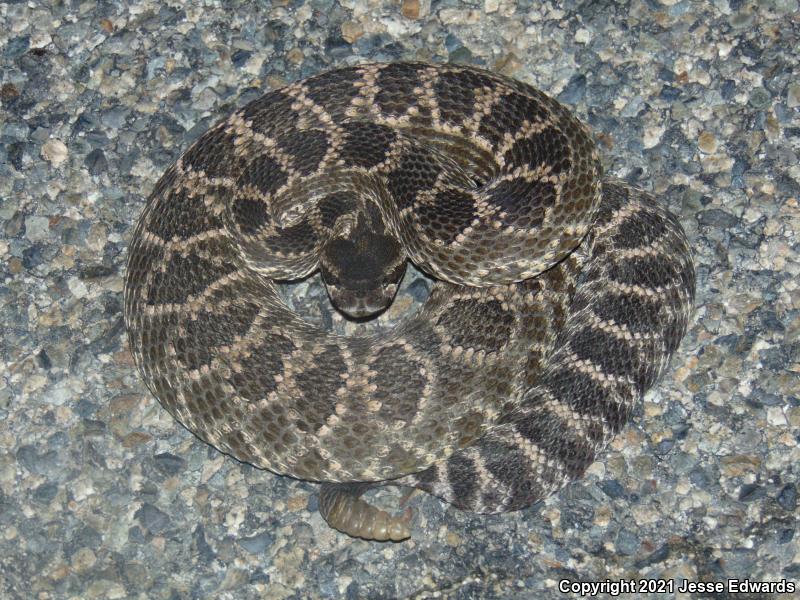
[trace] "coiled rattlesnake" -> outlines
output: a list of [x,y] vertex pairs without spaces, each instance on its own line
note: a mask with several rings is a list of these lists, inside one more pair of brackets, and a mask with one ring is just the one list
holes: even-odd
[[[319,508],[330,524],[347,533],[373,539],[402,539],[409,535],[407,522],[371,507],[358,497],[373,482],[419,487],[469,511],[498,512],[523,508],[578,477],[626,421],[647,388],[655,382],[684,334],[694,295],[694,274],[687,242],[679,223],[647,194],[610,178],[603,180],[591,134],[564,107],[530,86],[471,67],[401,63],[340,69],[290,85],[251,102],[201,136],[159,180],[132,237],[125,286],[125,315],[131,350],[148,387],[179,421],[208,443],[244,462],[302,479],[323,482]],[[353,317],[363,317],[383,309],[393,297],[407,258],[438,280],[424,308],[384,336],[346,337],[319,330],[294,314],[279,298],[273,280],[299,279],[320,267],[333,303]]]

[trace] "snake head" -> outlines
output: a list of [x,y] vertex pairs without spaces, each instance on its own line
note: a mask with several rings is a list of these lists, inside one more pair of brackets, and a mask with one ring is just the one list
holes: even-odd
[[395,296],[406,267],[406,259],[398,242],[383,232],[377,232],[369,226],[367,220],[359,216],[355,226],[342,237],[334,237],[323,247],[320,257],[321,274],[329,296],[336,308],[351,318],[361,319],[375,315],[388,308]]

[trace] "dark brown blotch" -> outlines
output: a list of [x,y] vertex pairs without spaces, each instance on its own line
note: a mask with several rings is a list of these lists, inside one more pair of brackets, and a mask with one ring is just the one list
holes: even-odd
[[568,341],[569,346],[578,358],[589,361],[605,374],[617,377],[633,377],[637,384],[638,389],[642,392],[652,384],[652,374],[647,370],[642,370],[644,363],[632,342],[620,339],[611,333],[595,328],[586,327],[577,331]]
[[318,203],[317,208],[319,215],[320,222],[324,228],[331,229],[339,218],[344,215],[353,212],[357,207],[357,201],[355,195],[350,192],[336,192],[326,196]]
[[299,255],[308,253],[316,250],[319,239],[317,233],[311,223],[306,218],[297,224],[289,227],[278,229],[275,235],[264,237],[262,241],[264,246],[269,252],[276,253],[281,253],[285,255]]
[[476,217],[474,201],[471,195],[457,189],[447,189],[437,192],[432,201],[419,204],[416,208],[415,217],[431,238],[441,240],[447,244],[451,243],[470,226]]
[[421,85],[422,75],[426,68],[424,64],[402,63],[388,64],[380,71],[377,77],[377,85],[379,90],[375,97],[375,101],[379,109],[384,113],[391,116],[401,116],[407,111],[410,105],[416,102],[416,97],[413,93],[414,88]]
[[324,131],[316,129],[308,130],[291,130],[279,139],[279,145],[282,150],[293,157],[292,167],[304,175],[308,175],[317,170],[328,149],[328,137]]
[[322,352],[311,357],[304,364],[302,369],[295,376],[295,380],[301,393],[297,401],[296,409],[315,430],[324,425],[327,418],[335,413],[336,399],[336,392],[343,384],[342,374],[346,372],[347,368],[340,349],[334,346],[328,346]]
[[346,165],[356,167],[371,168],[382,162],[386,157],[397,136],[391,128],[379,124],[362,121],[351,121],[343,124],[344,140],[340,149],[340,157]]
[[[628,329],[633,333],[650,334],[660,330],[662,323],[667,321],[662,297],[644,297],[640,295],[609,291],[600,298],[595,298],[588,299],[595,314],[600,318],[607,321],[611,321]],[[573,310],[579,309],[581,306],[575,306]]]
[[265,196],[271,195],[287,182],[288,176],[277,161],[269,155],[261,154],[252,159],[242,172],[237,182],[237,187],[250,186]]
[[[550,369],[541,383],[548,391],[551,396],[580,415],[589,417],[589,422],[605,423],[613,433],[619,432],[627,422],[632,411],[619,395],[619,387],[602,384],[588,374],[565,364],[562,369]],[[605,435],[601,430],[589,429],[590,440],[597,444],[601,443]]]
[[556,128],[547,128],[516,141],[506,152],[503,156],[507,170],[520,166],[527,166],[532,169],[542,166],[548,167],[550,175],[557,175],[568,172],[572,167],[570,143],[566,136]]
[[217,264],[199,257],[194,254],[185,255],[173,254],[163,269],[155,272],[147,294],[147,304],[156,305],[173,303],[182,304],[191,296],[199,293],[215,280],[234,271],[236,266],[227,263]]
[[222,221],[206,209],[202,196],[198,195],[192,196],[184,187],[167,191],[159,198],[154,207],[147,225],[147,230],[167,242],[175,239],[184,240],[204,232],[222,228]]
[[430,189],[433,185],[442,169],[439,162],[435,160],[431,153],[423,148],[419,148],[402,156],[397,166],[387,176],[387,188],[392,195],[400,210],[412,205],[420,191]]
[[270,219],[265,202],[256,199],[248,198],[238,198],[231,202],[230,208],[233,219],[240,231],[246,235],[252,235],[270,223]]
[[532,123],[538,123],[547,119],[549,115],[547,108],[542,102],[526,95],[510,92],[498,100],[493,106],[491,112],[482,118],[478,131],[479,135],[483,137],[496,146],[502,141],[505,134],[513,134],[517,132],[525,119]]
[[275,376],[282,373],[284,360],[288,359],[291,353],[296,347],[290,338],[277,334],[266,334],[262,340],[237,361],[240,367],[232,372],[229,381],[240,396],[251,401],[256,401],[266,398],[270,392],[275,391],[277,387]]
[[502,486],[492,486],[484,490],[482,500],[486,507],[501,508],[505,510],[513,510],[525,507],[541,499],[547,495],[539,483],[529,459],[522,449],[512,443],[499,439],[495,436],[488,436],[477,445],[483,460],[484,466]]
[[623,260],[617,260],[608,265],[607,272],[608,278],[615,282],[627,285],[636,285],[648,288],[655,288],[673,286],[679,279],[679,275],[674,265],[669,262],[662,254],[653,256],[638,256],[628,257]]
[[354,85],[362,79],[356,68],[348,68],[331,71],[311,78],[305,81],[306,95],[316,104],[322,107],[333,116],[341,115],[359,93],[359,87]]
[[453,495],[453,503],[459,507],[468,508],[472,506],[474,502],[479,489],[479,480],[476,466],[473,460],[467,457],[466,457],[463,452],[455,454],[447,460],[446,467],[447,480],[451,488]]
[[[444,328],[450,335],[444,339],[452,346],[460,346],[488,352],[498,351],[504,347],[511,336],[515,320],[514,314],[497,300],[481,301],[467,299],[454,301],[448,310],[437,319],[437,326]],[[482,327],[470,327],[465,324],[482,324]]]
[[249,103],[241,110],[241,114],[244,119],[251,122],[251,129],[255,132],[271,137],[275,136],[277,132],[294,129],[299,118],[298,113],[291,108],[295,100],[281,90],[275,90]]
[[476,99],[476,92],[479,86],[473,85],[469,78],[467,73],[455,72],[445,72],[440,74],[434,85],[440,112],[440,119],[449,124],[458,126],[462,124],[465,119],[472,116]]
[[[423,365],[417,360],[410,356],[404,348],[396,346],[388,346],[379,350],[374,361],[370,364],[370,369],[379,374],[372,382],[377,385],[377,389],[370,396],[381,403],[379,413],[381,422],[391,423],[398,420],[408,422],[416,415],[418,408],[418,402],[423,396],[427,380],[423,374]],[[392,373],[391,379],[384,376],[388,373]],[[403,382],[399,387],[396,382]]]
[[246,335],[260,309],[254,302],[244,302],[226,307],[225,311],[220,313],[206,312],[199,313],[193,318],[187,318],[183,324],[184,335],[177,337],[174,342],[177,358],[190,370],[199,368],[210,363],[216,355],[220,347],[231,345],[237,338]]
[[517,178],[501,182],[490,191],[486,200],[502,212],[498,217],[504,225],[525,229],[532,229],[541,226],[544,220],[548,209],[554,206],[556,198],[556,191],[554,185],[546,181],[527,181],[521,178]]
[[644,248],[654,243],[668,232],[667,225],[663,216],[654,211],[642,210],[622,222],[612,236],[610,243],[620,248]]
[[570,429],[558,416],[543,409],[539,409],[531,412],[515,420],[514,425],[519,434],[534,444],[550,457],[555,457],[565,469],[569,479],[576,479],[582,475],[587,467],[593,462],[595,455],[594,447],[582,440],[574,438],[571,434]]
[[199,173],[203,173],[209,178],[230,176],[238,172],[242,165],[242,159],[236,156],[234,152],[235,146],[235,137],[222,129],[214,129],[202,135],[181,157],[181,161],[184,167]]

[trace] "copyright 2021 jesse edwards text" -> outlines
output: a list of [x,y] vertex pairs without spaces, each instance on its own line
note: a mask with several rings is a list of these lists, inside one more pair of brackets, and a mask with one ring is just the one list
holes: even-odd
[[794,594],[798,586],[796,582],[784,579],[777,581],[764,581],[731,578],[724,581],[693,581],[684,579],[677,582],[671,579],[627,579],[595,581],[576,581],[565,579],[558,581],[558,590],[565,594],[590,598],[602,595],[617,597],[624,594],[698,594],[735,593],[758,594]]

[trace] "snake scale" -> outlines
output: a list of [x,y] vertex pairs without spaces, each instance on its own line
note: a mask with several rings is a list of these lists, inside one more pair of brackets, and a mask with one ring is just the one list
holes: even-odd
[[[150,196],[129,246],[124,308],[130,348],[148,388],[174,417],[201,439],[237,459],[279,474],[321,483],[319,508],[329,525],[365,539],[400,540],[410,536],[408,517],[391,516],[367,503],[361,495],[376,484],[419,487],[465,510],[490,513],[522,509],[578,478],[625,423],[666,366],[686,330],[695,290],[690,249],[680,223],[648,194],[612,178],[604,178],[590,132],[565,107],[527,84],[466,66],[395,63],[346,67],[299,81],[254,100],[208,130],[164,173]],[[408,260],[437,280],[423,308],[386,333],[340,336],[304,321],[281,300],[274,282],[302,278],[319,269],[331,300],[344,313],[358,320],[381,311],[391,302]]]

